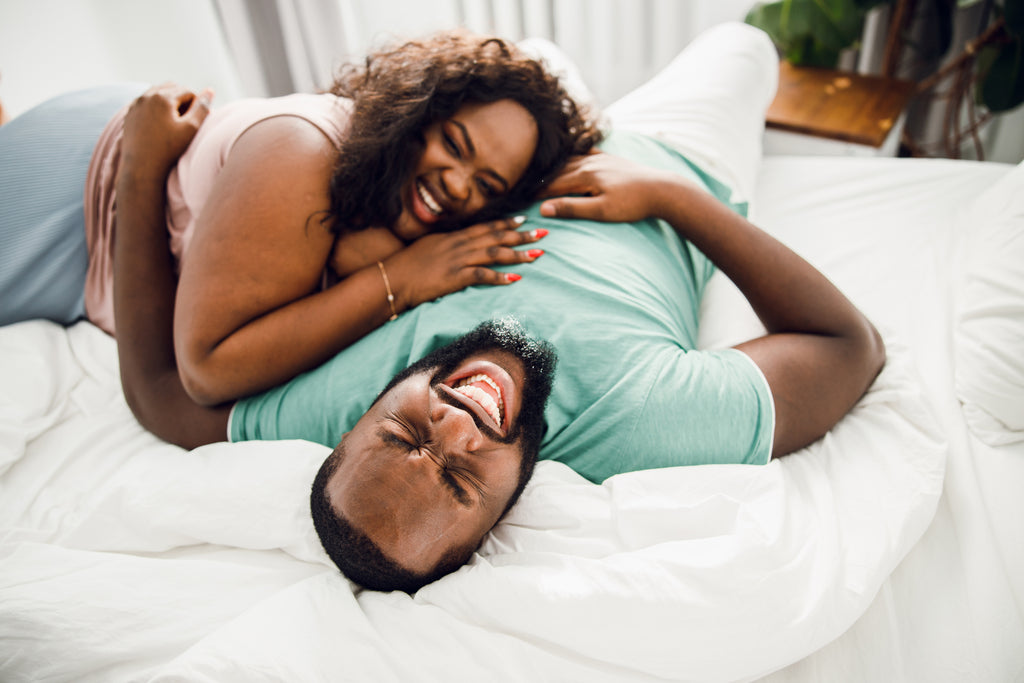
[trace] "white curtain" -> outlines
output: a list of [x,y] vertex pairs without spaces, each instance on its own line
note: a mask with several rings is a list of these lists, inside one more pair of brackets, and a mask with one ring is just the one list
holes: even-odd
[[254,95],[276,95],[327,87],[333,71],[342,61],[360,57],[372,47],[392,38],[420,36],[435,30],[457,26],[514,40],[530,37],[546,38],[559,44],[577,64],[601,104],[607,104],[655,73],[701,30],[721,21],[742,19],[752,2],[745,0],[214,0],[230,49],[235,56],[244,88]]

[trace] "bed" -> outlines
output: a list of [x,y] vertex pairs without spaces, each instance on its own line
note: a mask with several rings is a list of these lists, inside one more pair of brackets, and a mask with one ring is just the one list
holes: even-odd
[[[68,328],[37,320],[0,328],[0,681],[335,681],[482,680],[635,681],[1021,681],[1024,673],[1024,360],[1024,166],[941,160],[766,157],[756,171],[750,216],[825,272],[874,320],[887,342],[888,364],[866,396],[829,434],[805,450],[763,466],[704,466],[629,473],[593,485],[559,463],[541,462],[522,500],[485,541],[468,566],[411,596],[355,590],[324,557],[308,517],[308,487],[328,448],[303,441],[215,444],[188,452],[160,441],[138,426],[121,396],[114,341],[87,322]],[[716,274],[703,301],[701,346],[726,346],[758,332],[758,322],[732,284]]]

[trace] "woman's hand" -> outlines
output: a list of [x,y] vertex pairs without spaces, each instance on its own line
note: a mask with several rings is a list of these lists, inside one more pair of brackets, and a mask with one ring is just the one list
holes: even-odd
[[199,94],[172,83],[166,83],[151,88],[136,99],[130,107],[125,119],[121,153],[122,163],[134,173],[155,177],[165,178],[189,145],[209,112],[212,90],[208,89]]
[[547,235],[547,230],[519,230],[523,223],[522,217],[492,221],[449,233],[438,233],[426,235],[384,261],[400,310],[405,310],[472,285],[506,285],[521,279],[518,274],[499,272],[488,267],[492,265],[503,265],[533,262],[543,254],[542,249],[514,249],[516,247],[533,243]]
[[558,177],[553,180],[541,195],[548,200],[541,205],[540,214],[547,217],[578,218],[607,222],[632,222],[660,215],[663,199],[682,179],[678,176],[645,166],[606,153],[595,153],[573,158]]

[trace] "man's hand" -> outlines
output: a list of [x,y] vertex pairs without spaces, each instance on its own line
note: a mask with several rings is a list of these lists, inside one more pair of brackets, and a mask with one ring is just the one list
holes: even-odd
[[559,176],[550,183],[541,196],[548,199],[540,207],[541,215],[548,217],[577,218],[607,222],[633,222],[659,215],[664,195],[672,192],[672,186],[683,181],[682,177],[648,167],[606,153],[595,153],[573,158]]
[[125,119],[121,153],[123,162],[133,174],[156,178],[165,178],[192,141],[209,112],[212,95],[212,90],[207,89],[198,94],[173,83],[167,83],[151,88],[136,99],[130,107]]
[[175,85],[162,85],[151,89],[134,101],[126,117],[117,184],[116,239],[114,243],[114,302],[121,381],[127,404],[142,425],[159,437],[188,448],[225,439],[230,406],[207,408],[194,403],[185,391],[178,372],[172,337],[173,314],[177,279],[167,240],[165,185],[168,175],[195,135],[208,113],[209,92],[199,97]]

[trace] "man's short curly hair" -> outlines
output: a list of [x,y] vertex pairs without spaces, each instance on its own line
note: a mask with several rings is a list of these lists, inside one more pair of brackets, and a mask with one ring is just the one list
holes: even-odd
[[559,171],[571,156],[588,152],[600,141],[601,133],[586,108],[573,101],[556,77],[541,64],[502,39],[474,35],[463,31],[447,31],[422,40],[408,42],[372,53],[362,62],[343,67],[329,91],[352,100],[354,106],[347,133],[330,183],[331,213],[335,233],[394,224],[402,210],[400,188],[408,178],[423,146],[422,133],[431,123],[451,117],[464,104],[511,99],[525,108],[538,123],[538,144],[526,172],[509,193],[472,220],[478,222],[524,208],[534,200],[543,183]]

